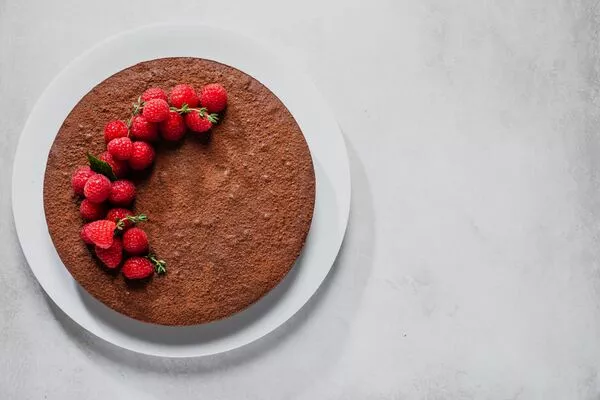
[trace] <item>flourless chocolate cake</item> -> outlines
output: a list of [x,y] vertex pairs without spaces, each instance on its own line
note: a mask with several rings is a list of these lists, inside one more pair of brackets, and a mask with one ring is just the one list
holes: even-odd
[[[291,114],[277,97],[258,81],[237,69],[212,61],[194,58],[167,58],[143,62],[119,72],[100,83],[81,99],[63,123],[49,153],[44,184],[44,206],[49,231],[59,256],[70,273],[85,290],[112,309],[139,320],[164,325],[189,325],[209,322],[230,316],[248,307],[276,286],[288,273],[302,250],[311,222],[315,199],[315,177],[311,156],[303,134]],[[187,133],[184,139],[175,143],[162,141],[153,144],[156,151],[154,166],[146,172],[127,176],[136,184],[136,198],[131,208],[134,214],[144,213],[149,218],[142,226],[148,236],[152,252],[167,262],[167,273],[142,282],[130,282],[117,270],[106,269],[80,237],[82,222],[79,210],[80,199],[71,191],[71,175],[78,166],[87,165],[86,153],[99,154],[107,150],[102,130],[109,120],[130,118],[132,105],[145,90],[151,87],[163,88],[167,94],[176,84],[187,83],[198,89],[216,81],[227,89],[228,101],[220,121],[206,134]]]

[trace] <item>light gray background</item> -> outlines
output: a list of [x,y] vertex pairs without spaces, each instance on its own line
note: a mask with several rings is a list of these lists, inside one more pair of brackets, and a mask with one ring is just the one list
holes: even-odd
[[[506,0],[300,1],[289,4],[283,1],[42,1],[0,0],[0,393],[2,399],[344,399],[600,399],[600,193],[599,186],[599,12],[596,0]],[[288,49],[293,60],[308,71],[332,107],[345,134],[352,164],[353,202],[348,234],[337,264],[319,293],[292,321],[259,342],[224,355],[184,361],[151,358],[116,349],[81,330],[50,303],[28,269],[15,234],[10,205],[11,166],[18,137],[32,105],[51,79],[73,58],[107,36],[144,24],[182,19],[216,23]]]

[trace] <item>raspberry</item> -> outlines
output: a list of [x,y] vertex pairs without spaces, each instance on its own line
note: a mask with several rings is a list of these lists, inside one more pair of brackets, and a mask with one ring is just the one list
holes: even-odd
[[133,227],[125,232],[123,235],[123,246],[126,252],[132,255],[140,255],[148,253],[149,246],[147,234],[141,228]]
[[99,247],[106,249],[110,247],[113,244],[114,234],[116,227],[116,223],[111,221],[103,220],[98,220],[85,225],[84,235],[94,244]]
[[167,119],[169,115],[169,105],[165,100],[161,99],[152,99],[145,103],[143,108],[142,115],[150,122],[154,123],[163,121]]
[[[107,220],[115,222],[115,223],[124,218],[128,216],[132,216],[134,215],[130,210],[123,208],[111,208],[108,212],[105,218]],[[123,232],[134,225],[131,221],[125,220],[123,227]]]
[[211,113],[216,113],[220,112],[224,110],[227,104],[227,93],[224,87],[220,84],[214,83],[216,84],[209,84],[203,87],[200,93],[200,104],[204,107]]
[[124,121],[118,120],[109,122],[104,129],[104,135],[106,143],[110,142],[113,139],[121,137],[126,137],[128,134],[128,128]]
[[111,191],[111,184],[109,179],[103,175],[99,174],[95,174],[89,178],[84,187],[84,194],[87,199],[91,202],[96,203],[101,203],[106,200],[109,196]]
[[86,230],[89,224],[87,224],[83,226],[80,232],[80,237],[86,244],[90,245],[94,244],[93,243],[88,236]]
[[177,108],[181,108],[185,103],[190,107],[196,107],[199,102],[196,92],[192,86],[187,84],[179,84],[172,88],[171,93],[170,91],[169,101],[171,105]]
[[108,199],[110,203],[115,205],[124,206],[131,204],[134,200],[136,191],[135,186],[131,181],[127,180],[118,180],[113,182],[112,183],[111,190]]
[[154,273],[154,267],[152,263],[147,259],[143,257],[130,257],[124,264],[122,270],[123,275],[128,279],[134,280],[135,279],[142,279],[146,278],[150,276]]
[[123,246],[122,242],[120,238],[114,238],[111,246],[107,248],[103,248],[98,246],[95,247],[95,252],[97,256],[103,263],[107,268],[113,269],[117,267],[121,262],[123,257]]
[[142,170],[147,168],[153,163],[155,155],[154,149],[146,142],[139,141],[133,143],[133,149],[131,157],[129,160],[129,164],[133,170]]
[[153,123],[148,121],[143,115],[138,115],[133,118],[131,128],[131,136],[136,139],[140,140],[149,141],[155,141],[159,139],[157,126]]
[[127,137],[123,137],[119,138],[116,138],[110,141],[107,146],[108,151],[112,156],[116,160],[127,160],[130,158],[132,150],[132,141]]
[[72,188],[75,193],[79,195],[84,195],[84,187],[87,181],[91,176],[95,175],[95,172],[91,170],[90,166],[81,166],[74,172],[72,176],[71,181]]
[[102,203],[93,203],[88,199],[84,199],[80,205],[80,211],[81,217],[85,220],[92,221],[96,220],[101,219],[105,216],[106,212],[106,206]]
[[154,99],[161,99],[167,101],[168,99],[167,95],[166,94],[162,89],[155,87],[154,88],[150,88],[145,91],[144,92],[141,97],[142,102],[147,102]]
[[111,167],[116,177],[119,178],[126,176],[129,170],[129,167],[126,161],[122,161],[114,159],[114,157],[108,152],[104,152],[97,157],[103,161],[107,162]]
[[169,141],[176,141],[181,139],[185,135],[186,127],[183,117],[178,113],[174,111],[170,111],[168,118],[159,125],[162,138]]
[[185,122],[188,128],[193,131],[197,133],[201,133],[206,132],[212,128],[212,124],[206,117],[202,117],[199,112],[193,111],[185,115]]

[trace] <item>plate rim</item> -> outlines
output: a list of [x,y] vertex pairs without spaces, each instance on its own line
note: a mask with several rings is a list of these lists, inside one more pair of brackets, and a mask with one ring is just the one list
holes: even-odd
[[[329,273],[339,252],[345,236],[350,212],[351,194],[350,164],[344,137],[331,110],[307,74],[293,67],[289,61],[278,56],[265,44],[238,32],[206,24],[181,24],[164,23],[147,25],[117,33],[100,41],[70,61],[48,84],[37,99],[28,116],[19,137],[13,162],[11,196],[13,219],[20,247],[34,276],[46,294],[62,312],[78,325],[95,336],[116,346],[138,353],[156,356],[179,358],[194,357],[222,353],[249,344],[272,332],[281,326],[302,309],[317,291]],[[262,51],[266,51],[276,60],[284,66],[286,71],[293,71],[296,76],[301,76],[303,80],[310,83],[313,94],[317,96],[321,106],[329,117],[335,122],[336,130],[335,134],[341,139],[338,144],[343,152],[344,182],[346,192],[340,214],[342,230],[336,234],[340,237],[336,241],[334,256],[321,280],[299,306],[287,315],[276,325],[266,329],[259,336],[255,335],[242,343],[215,351],[197,352],[190,354],[171,354],[167,351],[152,351],[116,342],[97,327],[92,327],[78,319],[70,309],[56,299],[48,283],[40,277],[40,271],[32,265],[32,256],[24,245],[27,228],[19,220],[20,213],[18,197],[23,185],[21,166],[26,143],[25,139],[31,127],[34,116],[40,113],[40,108],[43,101],[61,80],[68,76],[69,72],[92,55],[107,46],[116,45],[120,41],[125,41],[138,35],[150,34],[170,30],[195,30],[199,32],[203,30],[216,31],[251,43]],[[313,213],[313,220],[308,236],[310,236],[316,215]],[[53,142],[57,132],[48,134]],[[41,209],[44,225],[45,219],[42,203]],[[262,79],[256,78],[262,83],[272,90]],[[287,105],[280,94],[273,92]],[[231,66],[248,73],[237,65]],[[297,117],[291,109],[290,111],[301,126]],[[314,152],[307,138],[311,154]],[[197,53],[196,57],[207,58]],[[318,196],[318,182],[315,196]],[[227,63],[218,59],[214,61]],[[173,55],[165,55],[162,57],[170,57]],[[313,154],[313,164],[316,162]],[[137,62],[145,61],[140,58]],[[258,302],[267,297],[263,296]],[[61,267],[65,268],[60,260]],[[41,180],[43,189],[43,176]],[[51,149],[47,148],[46,154]],[[47,231],[47,226],[42,231]],[[45,168],[46,159],[43,163]],[[69,275],[70,279],[75,280]]]

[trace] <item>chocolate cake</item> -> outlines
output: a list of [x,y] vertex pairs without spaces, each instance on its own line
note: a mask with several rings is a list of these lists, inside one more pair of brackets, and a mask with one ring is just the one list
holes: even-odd
[[[227,317],[248,307],[276,286],[288,273],[302,250],[312,219],[315,197],[315,177],[310,153],[301,130],[290,113],[278,98],[256,79],[234,68],[212,61],[194,58],[165,58],[140,63],[117,73],[99,84],[81,99],[63,123],[49,152],[44,183],[44,206],[49,232],[61,260],[78,283],[93,296],[112,309],[138,320],[165,325],[189,325],[209,322]],[[80,200],[70,190],[70,176],[77,167],[86,164],[86,153],[99,154],[106,150],[102,130],[109,120],[129,118],[131,105],[146,88],[159,87],[166,91],[182,82],[198,87],[219,81],[228,91],[228,105],[220,124],[215,125],[210,134],[195,135],[190,133],[178,144],[157,143],[155,165],[148,173],[132,176],[138,192],[132,211],[145,213],[149,219],[143,226],[149,237],[153,252],[168,262],[168,272],[146,282],[130,283],[119,273],[105,269],[78,235],[83,224],[79,212]]]

